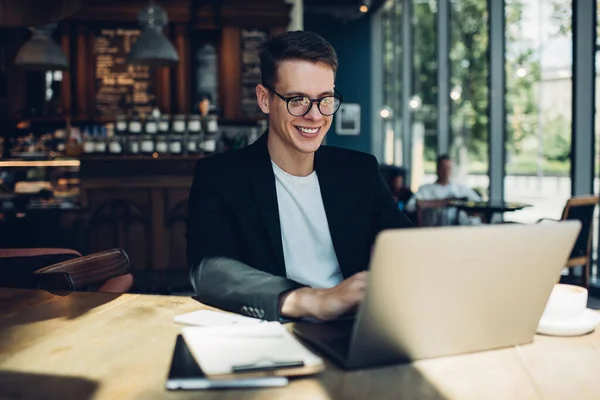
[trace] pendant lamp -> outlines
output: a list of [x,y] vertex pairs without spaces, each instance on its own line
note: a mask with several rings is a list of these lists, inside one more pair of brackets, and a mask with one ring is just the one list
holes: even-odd
[[160,67],[167,67],[176,64],[179,60],[177,52],[171,43],[165,36],[162,31],[164,26],[168,24],[168,18],[165,10],[155,4],[151,4],[147,8],[141,11],[138,15],[138,21],[143,30],[142,34],[135,43],[127,57],[127,63],[135,65],[142,65]]
[[65,55],[57,43],[52,37],[52,33],[58,24],[52,23],[46,25],[30,28],[32,32],[32,36],[20,49],[16,57],[15,64],[25,69],[34,70],[41,70],[45,71],[52,70],[65,70],[69,68],[69,64]]

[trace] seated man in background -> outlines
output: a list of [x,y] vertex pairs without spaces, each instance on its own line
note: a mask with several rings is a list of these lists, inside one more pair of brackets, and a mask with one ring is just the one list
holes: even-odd
[[[411,212],[417,212],[417,201],[438,200],[451,200],[462,199],[472,201],[482,201],[481,197],[472,189],[460,184],[451,181],[453,163],[448,155],[441,155],[437,161],[437,180],[433,183],[423,185],[409,201],[406,206],[406,211]],[[438,210],[438,221],[443,221],[439,224],[452,224],[457,218],[457,209],[450,207]],[[458,216],[458,223],[461,225],[468,225],[477,222],[470,218],[462,211]]]
[[198,161],[190,194],[187,224],[187,256],[192,283],[201,302],[221,309],[268,320],[278,320],[281,316],[295,318],[308,317],[324,320],[334,319],[355,309],[364,297],[372,246],[377,234],[385,229],[413,226],[399,210],[387,186],[379,174],[377,160],[371,155],[321,144],[341,103],[341,97],[334,88],[338,61],[335,51],[325,39],[311,32],[296,31],[283,33],[266,43],[261,53],[262,84],[256,86],[257,103],[269,121],[267,132],[251,145],[242,149],[204,158]]

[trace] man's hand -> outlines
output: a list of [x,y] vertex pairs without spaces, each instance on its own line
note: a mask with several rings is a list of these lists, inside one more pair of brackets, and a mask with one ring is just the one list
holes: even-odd
[[334,319],[346,313],[355,309],[360,303],[364,297],[366,288],[368,273],[364,271],[352,276],[333,288],[327,289],[321,289],[303,288],[292,291],[284,295],[281,300],[282,307],[281,312],[282,316],[297,318],[304,317],[310,317],[322,320],[329,320]]

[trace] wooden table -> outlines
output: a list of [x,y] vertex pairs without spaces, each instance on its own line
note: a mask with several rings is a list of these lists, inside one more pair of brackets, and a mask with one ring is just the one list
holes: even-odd
[[[465,211],[468,215],[477,214],[482,215],[482,222],[487,224],[491,222],[494,214],[499,213],[518,211],[531,206],[530,204],[511,202],[497,202],[483,201],[479,202],[458,200],[453,200],[448,202],[448,206],[453,207],[460,211]],[[455,222],[458,226],[458,221]],[[457,220],[458,218],[458,212],[457,214]]]
[[172,322],[174,316],[204,307],[192,299],[183,297],[86,293],[76,293],[61,297],[43,291],[0,289],[0,399],[19,399],[163,399],[189,398],[200,399],[373,399],[579,399],[600,399],[600,332],[576,338],[559,338],[536,336],[533,344],[488,352],[429,360],[399,366],[351,372],[344,372],[329,363],[327,370],[316,377],[297,379],[284,388],[226,391],[167,392],[164,387],[175,339],[181,328]]

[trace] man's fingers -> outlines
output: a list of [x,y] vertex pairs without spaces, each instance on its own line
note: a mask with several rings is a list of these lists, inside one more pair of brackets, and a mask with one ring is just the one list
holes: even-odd
[[345,297],[345,304],[356,304],[360,302],[364,298],[366,291],[366,284],[361,282],[357,282],[353,286],[349,288],[351,290],[348,290],[344,293]]
[[364,274],[365,275],[356,276],[356,278],[354,279],[349,283],[352,288],[356,290],[361,289],[359,290],[363,290],[366,288],[368,275]]
[[348,279],[355,279],[366,280],[368,276],[368,271],[362,271],[360,272],[355,274],[351,277]]
[[365,291],[367,286],[367,282],[365,281],[358,281],[358,280],[353,282],[349,285],[348,289],[353,292],[361,292]]

